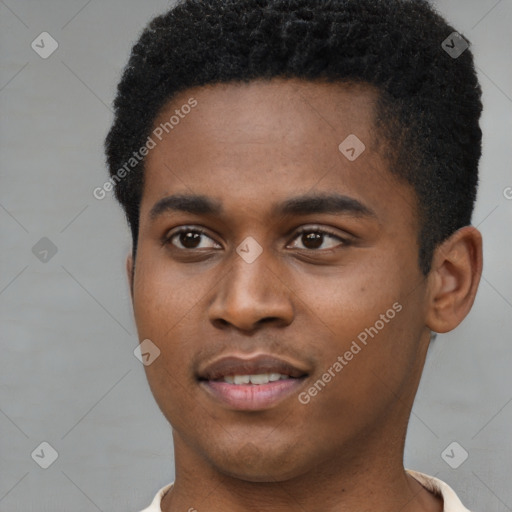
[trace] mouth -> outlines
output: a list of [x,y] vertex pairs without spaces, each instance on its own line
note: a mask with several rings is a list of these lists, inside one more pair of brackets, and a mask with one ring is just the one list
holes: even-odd
[[235,356],[225,357],[208,366],[198,374],[197,378],[203,390],[213,399],[232,409],[251,411],[268,409],[274,407],[285,399],[297,392],[309,375],[307,371],[291,363],[269,355],[258,355],[260,356],[245,359]]

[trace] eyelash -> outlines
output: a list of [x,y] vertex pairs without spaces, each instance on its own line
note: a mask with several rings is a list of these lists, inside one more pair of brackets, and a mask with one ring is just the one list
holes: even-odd
[[[172,244],[173,239],[183,233],[198,233],[211,239],[216,243],[208,234],[207,231],[200,227],[184,226],[165,236],[162,241],[162,245],[173,245],[173,247],[179,250],[187,251],[202,250],[200,249],[190,249],[177,247]],[[328,229],[316,227],[315,226],[309,227],[303,226],[296,231],[292,239],[293,240],[306,233],[315,233],[325,235],[338,240],[342,246],[346,246],[350,245],[350,240],[346,238],[341,237]],[[310,249],[306,248],[300,250],[304,251],[323,252],[331,251],[335,248],[325,249]]]

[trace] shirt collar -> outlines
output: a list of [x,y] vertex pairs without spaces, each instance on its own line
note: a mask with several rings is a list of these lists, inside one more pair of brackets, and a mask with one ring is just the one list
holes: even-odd
[[[437,496],[442,498],[444,503],[443,508],[443,512],[470,512],[461,502],[456,494],[450,486],[441,480],[417,471],[406,469],[406,472],[414,478],[424,487],[430,492]],[[161,502],[164,496],[171,488],[174,483],[170,483],[159,490],[153,500],[149,507],[140,512],[161,512]]]

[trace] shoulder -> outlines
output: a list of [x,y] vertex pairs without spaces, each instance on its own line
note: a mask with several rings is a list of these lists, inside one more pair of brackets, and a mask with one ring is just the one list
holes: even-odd
[[429,491],[443,499],[444,505],[443,512],[470,512],[461,502],[453,489],[447,484],[441,480],[435,477],[433,477],[417,471],[406,469],[407,473],[414,478]]
[[163,487],[158,491],[150,505],[146,508],[141,511],[142,512],[161,512],[161,502],[164,495],[169,491],[173,484],[173,482]]

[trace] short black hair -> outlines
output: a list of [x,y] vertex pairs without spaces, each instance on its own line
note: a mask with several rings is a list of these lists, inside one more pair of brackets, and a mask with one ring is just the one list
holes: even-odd
[[132,156],[134,150],[143,146],[154,127],[155,119],[176,93],[195,86],[276,78],[297,78],[309,81],[362,82],[375,86],[380,91],[376,109],[376,123],[386,143],[389,170],[412,186],[417,198],[419,265],[425,275],[429,273],[434,249],[458,229],[470,224],[477,190],[482,135],[479,120],[482,109],[481,90],[476,74],[471,52],[468,48],[458,56],[449,54],[441,44],[448,39],[447,47],[470,43],[461,35],[452,35],[456,31],[426,0],[181,0],[167,12],[153,19],[143,31],[132,52],[119,84],[114,104],[114,121],[105,141],[107,161],[116,196],[124,209],[132,232],[134,259],[136,254],[140,208],[144,179],[144,158],[120,179],[118,172]]

